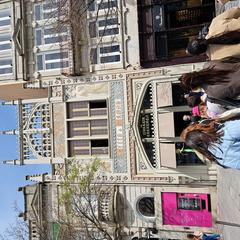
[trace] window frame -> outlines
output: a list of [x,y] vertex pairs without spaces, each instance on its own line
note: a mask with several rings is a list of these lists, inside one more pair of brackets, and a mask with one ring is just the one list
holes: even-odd
[[[36,71],[38,72],[55,71],[63,69],[68,69],[69,67],[69,52],[67,51],[60,51],[54,50],[56,51],[43,51],[36,54]],[[68,57],[64,58],[59,58],[46,60],[46,56],[51,54],[55,54],[56,53],[63,54],[67,53]],[[47,64],[56,64],[58,63],[63,63],[63,64],[67,63],[67,66],[62,66],[55,68],[47,68]],[[44,69],[39,69],[38,66],[38,57],[41,56],[42,56],[42,68]]]
[[[149,223],[155,222],[157,216],[156,212],[157,208],[156,207],[155,195],[152,191],[152,193],[144,193],[138,196],[135,200],[134,204],[135,208],[135,212],[136,216],[145,222],[151,222]],[[138,205],[141,200],[145,198],[153,198],[154,204],[154,216],[148,216],[144,215],[139,211],[139,207]]]
[[[83,150],[88,150],[89,154],[83,154],[75,155],[79,158],[92,158],[96,155],[101,158],[110,158],[111,152],[110,144],[111,144],[109,140],[110,139],[109,134],[110,136],[109,125],[108,100],[106,98],[99,98],[101,99],[97,99],[91,100],[93,99],[82,100],[78,100],[66,102],[65,106],[66,110],[65,109],[66,119],[65,118],[66,126],[66,131],[65,129],[66,135],[67,157],[71,157],[74,156],[70,151],[70,142],[77,141],[86,141],[88,142],[88,146],[83,146]],[[70,132],[68,128],[70,124],[69,123],[74,121],[87,121],[87,127],[83,127],[84,129],[88,128],[88,136],[79,136],[75,137],[69,135]],[[108,145],[104,148],[107,148],[107,153],[102,154],[92,154],[92,146],[91,141],[94,140],[106,140],[108,141]],[[106,134],[99,135],[91,133],[92,129],[91,122],[96,120],[106,120],[107,125],[105,127],[107,131]],[[87,106],[84,105],[78,109],[82,108],[82,112],[83,111],[87,110],[88,114],[83,116],[70,116],[69,113],[69,104],[74,103],[78,103],[81,102],[86,102]],[[90,108],[90,102],[97,102],[99,101],[105,101],[106,103],[106,107],[104,108]],[[100,115],[91,115],[91,109],[106,109],[106,114]],[[93,126],[93,130],[96,129],[100,129],[103,127],[101,126]],[[102,148],[104,147],[94,147],[97,148]]]

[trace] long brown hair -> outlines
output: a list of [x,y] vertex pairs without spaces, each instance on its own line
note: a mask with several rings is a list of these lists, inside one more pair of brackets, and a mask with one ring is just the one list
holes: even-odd
[[219,82],[228,82],[228,79],[227,74],[228,74],[233,71],[231,70],[217,70],[211,67],[212,68],[201,69],[203,70],[191,72],[183,74],[179,79],[181,86],[187,92],[199,87],[203,87],[203,85],[213,85]]
[[224,126],[215,120],[208,120],[208,123],[196,123],[192,124],[183,130],[180,136],[185,142],[188,146],[196,150],[206,157],[207,158],[212,161],[216,161],[216,157],[209,151],[209,147],[213,146],[219,143],[221,143],[221,138],[223,135],[223,131],[220,129]]

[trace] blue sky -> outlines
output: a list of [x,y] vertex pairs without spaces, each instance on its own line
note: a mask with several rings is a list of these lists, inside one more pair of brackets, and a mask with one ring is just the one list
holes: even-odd
[[[9,224],[13,223],[15,219],[16,214],[13,209],[14,202],[17,202],[18,206],[23,210],[23,196],[22,192],[18,192],[18,187],[23,186],[27,184],[33,184],[29,181],[25,181],[25,176],[30,175],[36,173],[43,173],[49,171],[49,166],[39,165],[30,165],[18,166],[6,165],[0,164],[0,228],[0,233],[2,233]],[[16,136],[10,136],[6,135],[4,136],[0,135],[0,162],[3,160],[16,159],[18,156],[18,152],[16,140]],[[0,130],[12,129],[16,128],[17,119],[16,108],[13,106],[0,106]]]

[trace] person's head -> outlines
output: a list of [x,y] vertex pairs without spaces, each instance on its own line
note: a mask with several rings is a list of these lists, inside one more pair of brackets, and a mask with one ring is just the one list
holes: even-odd
[[190,240],[190,239],[193,240],[195,236],[194,235],[189,233],[188,235],[187,233],[187,238]]
[[234,71],[234,69],[230,70],[218,70],[211,68],[207,68],[199,71],[195,71],[183,74],[179,79],[182,89],[186,92],[190,92],[193,90],[203,86],[204,85],[213,85],[220,81],[222,82],[226,82],[228,81],[228,77],[227,74]]
[[198,106],[201,102],[201,98],[199,96],[193,95],[194,96],[190,96],[186,98],[188,106],[191,108]]
[[186,47],[186,52],[192,55],[199,55],[205,53],[207,50],[208,44],[207,46],[207,41],[204,39],[195,39],[190,41],[189,42],[187,48]]
[[208,123],[204,124],[205,123],[195,123],[189,126],[183,130],[180,136],[185,142],[187,146],[198,151],[210,160],[214,161],[216,160],[214,155],[209,151],[209,147],[215,144],[216,143],[220,143],[221,141],[221,137],[223,136],[223,132],[221,130],[221,126],[216,122],[212,120]]

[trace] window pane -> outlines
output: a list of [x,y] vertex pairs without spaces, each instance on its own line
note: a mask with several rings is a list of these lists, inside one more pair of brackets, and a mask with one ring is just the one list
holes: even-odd
[[53,28],[47,28],[49,29],[44,29],[44,35],[56,34],[58,32]]
[[120,46],[118,45],[112,45],[114,46],[102,47],[100,48],[100,52],[101,54],[115,52],[119,52],[120,50]]
[[101,27],[111,25],[119,24],[118,23],[118,18],[111,18],[109,19],[100,20],[98,23],[100,28]]
[[91,149],[92,155],[104,155],[108,154],[108,147],[102,147],[100,148],[93,148]]
[[117,7],[117,0],[115,0],[113,1],[103,2],[99,4],[98,5],[98,9],[100,10],[105,9],[109,9],[115,7]]
[[10,59],[4,59],[0,60],[0,65],[12,65],[12,60]]
[[91,127],[97,127],[104,126],[102,127],[107,126],[107,119],[100,119],[98,120],[91,120]]
[[91,131],[91,135],[107,135],[108,134],[108,130],[103,128],[101,129],[92,129]]
[[8,68],[1,68],[0,70],[0,74],[8,74],[12,73],[12,67]]
[[92,149],[94,147],[108,147],[108,140],[106,139],[103,139],[99,140],[91,140],[91,145]]
[[119,29],[117,28],[113,28],[109,29],[99,30],[99,36],[104,36],[115,35],[119,33]]
[[43,70],[43,56],[42,55],[38,55],[37,58],[37,70]]
[[0,51],[4,50],[8,50],[11,49],[11,43],[7,44],[0,44]]
[[100,60],[101,63],[105,63],[118,62],[120,61],[120,55],[113,55],[115,56],[111,56],[101,57]]
[[89,34],[91,38],[93,38],[97,37],[96,28],[96,22],[90,22],[89,25]]
[[36,30],[35,34],[36,32],[36,37],[35,35],[36,39],[36,46],[42,45],[42,30]]
[[148,217],[152,217],[155,216],[154,198],[152,197],[143,197],[138,203],[138,209],[140,213],[144,216]]
[[91,11],[95,11],[95,4],[93,0],[88,0],[88,4],[87,2],[88,6],[88,10]]
[[200,199],[196,198],[178,198],[178,203],[177,201],[178,207],[178,209],[191,210],[199,210],[197,211],[201,210]]
[[41,6],[40,5],[36,5],[35,8],[35,20],[41,20]]
[[90,109],[102,108],[106,108],[107,104],[106,106],[106,101],[105,100],[101,101],[103,100],[99,101],[90,101],[89,104]]
[[64,68],[68,67],[69,63],[68,65],[68,62],[64,61],[65,62],[61,62],[47,63],[46,65],[46,69],[53,69]]
[[0,20],[0,26],[6,26],[10,25],[11,22],[10,19],[5,19],[7,20]]
[[59,43],[60,41],[60,37],[51,37],[49,38],[44,38],[45,44],[50,44]]
[[11,10],[9,9],[2,9],[4,10],[0,10],[0,18],[7,17],[11,17]]
[[52,60],[59,59],[68,58],[68,53],[66,52],[61,52],[63,53],[57,52],[59,53],[54,53],[46,54],[45,56],[45,60]]
[[1,33],[0,38],[0,42],[6,41],[10,41],[11,39],[11,35],[9,34],[2,35]]
[[97,64],[98,63],[97,60],[97,48],[92,48],[90,52],[90,58],[91,64]]

